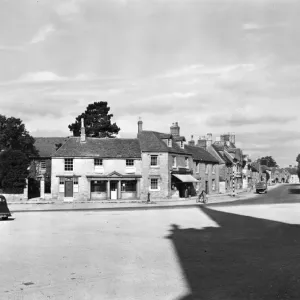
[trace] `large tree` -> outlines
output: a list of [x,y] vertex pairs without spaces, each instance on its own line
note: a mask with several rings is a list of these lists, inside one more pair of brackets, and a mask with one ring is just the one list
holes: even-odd
[[22,193],[24,188],[26,185],[26,179],[28,175],[29,171],[28,172],[29,161],[28,157],[20,150],[14,150],[8,149],[10,150],[2,151],[0,153],[0,187],[4,193]]
[[264,156],[266,157],[262,157],[260,160],[260,164],[263,165],[273,168],[274,167],[278,167],[278,165],[276,161],[274,160],[272,156]]
[[73,136],[80,136],[81,128],[81,118],[84,118],[85,132],[87,136],[92,137],[97,137],[101,138],[106,137],[113,138],[119,133],[120,129],[115,123],[111,124],[111,119],[113,116],[113,114],[109,114],[110,109],[111,108],[107,106],[107,102],[99,102],[94,102],[93,104],[89,104],[85,112],[77,116],[74,123],[71,124],[67,127],[73,132]]
[[38,152],[34,145],[35,140],[29,133],[26,129],[21,119],[12,117],[7,118],[6,116],[0,114],[0,150],[18,150],[22,152],[27,156],[37,156]]

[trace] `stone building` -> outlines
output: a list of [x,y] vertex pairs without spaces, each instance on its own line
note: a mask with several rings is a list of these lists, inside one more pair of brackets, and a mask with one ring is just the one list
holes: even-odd
[[52,180],[51,191],[53,199],[65,201],[81,200],[79,201],[94,200],[139,199],[142,182],[142,166],[140,145],[138,139],[100,138],[94,138],[86,137],[84,127],[82,124],[80,137],[71,137],[56,151],[52,157]]
[[142,121],[138,121],[138,138],[140,142],[142,161],[142,169],[143,185],[141,193],[143,199],[147,198],[149,192],[151,198],[161,199],[172,198],[179,198],[185,196],[185,190],[189,189],[192,194],[193,184],[199,181],[192,176],[193,170],[193,159],[191,154],[185,148],[185,138],[180,135],[180,128],[177,122],[170,127],[170,133],[164,133],[153,131],[143,130],[142,125],[143,127]]

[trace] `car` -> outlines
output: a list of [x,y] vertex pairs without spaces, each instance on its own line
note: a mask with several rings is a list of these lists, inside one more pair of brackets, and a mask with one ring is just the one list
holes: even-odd
[[2,217],[2,220],[7,220],[11,215],[11,214],[7,205],[6,198],[2,195],[0,195],[0,217]]
[[257,183],[255,187],[256,187],[256,193],[267,193],[267,188],[268,190],[267,183],[263,181],[261,181]]

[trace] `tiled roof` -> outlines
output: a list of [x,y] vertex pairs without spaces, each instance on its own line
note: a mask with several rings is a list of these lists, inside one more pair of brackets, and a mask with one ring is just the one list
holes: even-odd
[[132,139],[110,138],[93,138],[87,137],[85,143],[80,143],[80,137],[70,137],[63,146],[56,151],[53,157],[90,157],[113,158],[141,158],[141,151],[139,141],[138,139]]
[[39,156],[42,157],[50,157],[55,153],[56,149],[55,143],[56,144],[62,144],[69,138],[65,137],[34,137],[35,141],[34,145],[39,152]]
[[[214,143],[212,146],[215,151],[216,151],[223,161],[227,164],[231,164],[233,161],[233,160],[229,154],[224,150],[224,145]],[[223,153],[220,152],[223,151]]]
[[140,142],[141,151],[148,152],[165,152],[181,154],[190,154],[184,149],[180,148],[180,147],[173,138],[172,141],[172,147],[168,147],[166,143],[161,139],[169,135],[153,131],[143,131],[138,134],[138,138]]
[[208,152],[202,148],[195,146],[185,145],[185,149],[190,153],[191,153],[194,160],[200,160],[198,161],[208,162],[219,163],[219,161],[212,155]]

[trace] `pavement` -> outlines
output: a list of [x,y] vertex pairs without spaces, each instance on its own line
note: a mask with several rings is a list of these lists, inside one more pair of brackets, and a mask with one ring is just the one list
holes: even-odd
[[[13,202],[8,204],[11,213],[28,212],[55,211],[73,211],[75,210],[80,211],[109,210],[137,210],[160,209],[182,208],[197,207],[203,203],[196,203],[196,198],[189,198],[191,199],[167,200],[156,200],[149,203],[145,201],[131,200],[133,201],[103,202],[96,201],[80,202],[57,202],[49,200],[43,200],[37,199],[20,203]],[[209,195],[207,204],[220,204],[228,202],[240,201],[261,196],[254,193],[254,191],[248,191],[242,190],[237,192],[237,194],[234,198],[230,193],[225,194]],[[268,191],[272,190],[277,187],[282,186],[282,184],[276,184],[278,185],[268,186]]]

